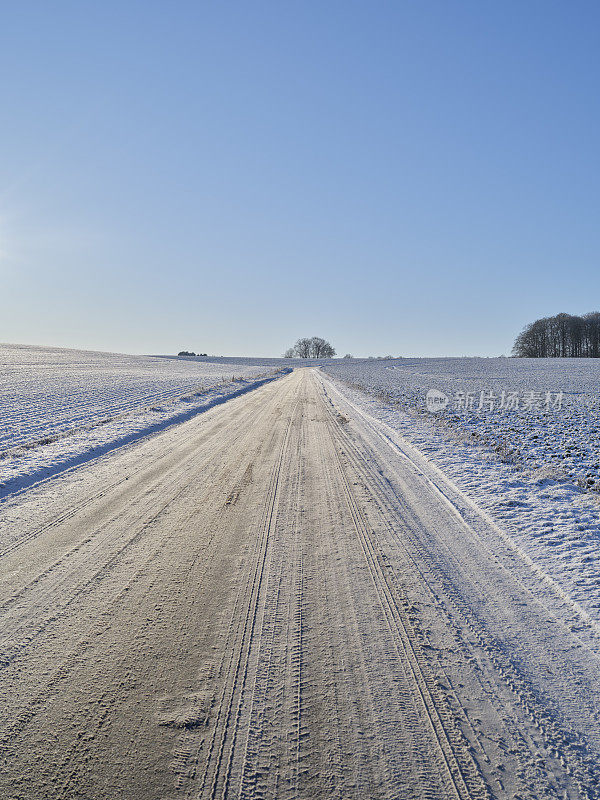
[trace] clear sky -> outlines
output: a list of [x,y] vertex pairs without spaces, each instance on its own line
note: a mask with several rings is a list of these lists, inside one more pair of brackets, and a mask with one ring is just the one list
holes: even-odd
[[525,322],[562,311],[580,313],[600,309],[600,48],[600,3],[575,0],[484,0],[204,2],[200,1],[3,2],[0,8],[0,341],[162,354],[186,349],[231,355],[279,355],[301,335],[329,338],[340,354],[506,355]]

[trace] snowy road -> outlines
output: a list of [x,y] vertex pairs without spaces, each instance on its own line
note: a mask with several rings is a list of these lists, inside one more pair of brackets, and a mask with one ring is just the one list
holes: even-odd
[[436,470],[349,404],[318,370],[301,369],[124,451],[112,454],[30,492],[0,509],[2,524],[12,530],[0,561],[1,798],[52,799],[307,798],[417,800],[421,798],[600,798],[600,633],[578,608]]

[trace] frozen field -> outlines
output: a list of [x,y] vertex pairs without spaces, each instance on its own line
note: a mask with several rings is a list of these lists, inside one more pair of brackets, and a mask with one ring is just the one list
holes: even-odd
[[[600,364],[592,360],[462,359],[406,359],[390,362],[354,362],[323,366],[324,371],[338,380],[341,390],[357,405],[401,435],[447,475],[498,522],[521,550],[562,586],[568,596],[576,599],[594,619],[600,620],[600,498],[598,494],[600,455],[600,406],[599,391]],[[448,407],[435,413],[427,410],[425,398],[428,389],[436,389],[449,397]],[[498,408],[503,391],[517,393],[518,408]],[[473,407],[464,408],[466,393],[472,393]],[[493,410],[488,401],[492,392],[498,399]],[[546,392],[551,392],[551,407],[545,409]],[[527,405],[533,391],[539,404]],[[560,408],[551,409],[561,391]],[[481,392],[485,392],[483,408],[479,408]]]
[[236,377],[247,378],[266,372],[265,364],[218,363],[94,352],[2,344],[0,348],[0,452],[18,445],[28,444],[123,414],[174,400],[187,393],[209,388]]
[[[503,458],[530,471],[543,469],[558,477],[568,478],[583,486],[594,488],[600,481],[600,363],[593,359],[450,358],[446,359],[405,359],[381,362],[356,362],[332,364],[323,367],[327,373],[369,393],[407,413],[428,416],[459,434],[489,446]],[[426,393],[432,388],[448,396],[448,407],[433,414],[426,408]]]
[[58,463],[83,458],[88,451],[107,446],[109,442],[139,435],[147,428],[153,428],[190,414],[203,407],[240,390],[274,370],[277,364],[239,359],[218,361],[173,359],[3,344],[0,348],[0,483],[4,488],[27,475],[53,469]]

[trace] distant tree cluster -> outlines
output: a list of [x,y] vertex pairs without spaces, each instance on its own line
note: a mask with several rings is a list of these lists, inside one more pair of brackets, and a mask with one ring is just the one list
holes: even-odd
[[200,353],[196,354],[195,352],[191,351],[187,351],[183,350],[178,353],[178,356],[180,356],[195,357],[196,355],[200,357],[205,357],[208,355],[205,353]]
[[582,316],[571,315],[564,312],[553,317],[543,318],[535,321],[526,326],[518,336],[513,347],[513,355],[517,357],[542,358],[563,357],[600,357],[600,312],[591,312]]
[[322,359],[335,357],[336,352],[332,345],[327,341],[320,337],[306,338],[298,339],[294,346],[288,349],[284,354],[284,358]]

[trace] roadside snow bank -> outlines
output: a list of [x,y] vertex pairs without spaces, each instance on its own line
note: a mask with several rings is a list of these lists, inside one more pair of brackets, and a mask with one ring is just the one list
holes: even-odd
[[187,420],[219,404],[257,388],[290,372],[291,368],[282,368],[251,379],[240,378],[154,405],[129,411],[103,420],[80,425],[65,432],[51,433],[40,442],[30,445],[21,445],[3,451],[0,455],[0,501],[23,491],[41,481],[99,457],[113,450]]

